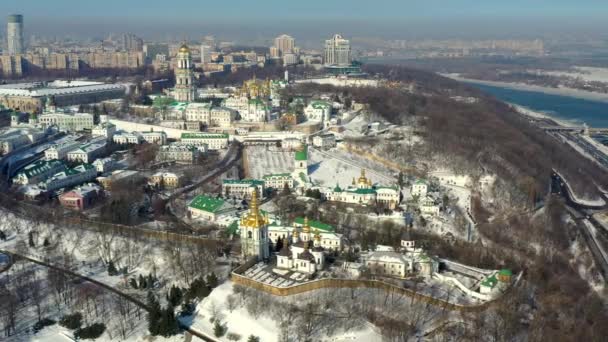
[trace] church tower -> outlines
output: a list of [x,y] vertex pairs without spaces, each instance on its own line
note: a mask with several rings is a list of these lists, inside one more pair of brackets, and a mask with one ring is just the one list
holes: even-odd
[[194,77],[193,66],[190,49],[185,44],[180,47],[177,56],[177,64],[175,70],[175,79],[176,81],[174,95],[176,101],[185,102],[193,102],[196,96],[196,88],[194,82]]
[[242,256],[246,259],[255,255],[260,261],[269,257],[268,221],[268,217],[263,215],[260,211],[259,207],[257,189],[252,195],[249,212],[244,216],[242,218],[239,225],[240,231]]

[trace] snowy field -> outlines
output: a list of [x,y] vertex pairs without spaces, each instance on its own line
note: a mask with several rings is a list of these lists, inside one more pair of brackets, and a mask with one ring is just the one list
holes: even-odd
[[390,170],[383,166],[363,158],[338,149],[333,149],[327,152],[309,148],[309,174],[314,184],[322,186],[333,187],[338,183],[343,189],[351,185],[353,178],[358,179],[361,174],[361,170],[365,169],[367,178],[371,178],[374,185],[383,185],[388,186],[394,184],[396,180],[391,174]]
[[564,76],[569,77],[580,78],[588,82],[601,82],[608,83],[608,68],[586,67],[580,67],[576,66],[570,71],[553,71],[545,72],[545,74],[556,76]]
[[248,166],[247,174],[249,178],[261,179],[264,175],[280,173],[291,173],[294,169],[294,152],[284,151],[274,147],[258,146],[247,146],[245,152],[247,156]]
[[[209,296],[198,305],[196,315],[193,320],[192,328],[202,331],[213,331],[213,325],[215,324],[210,322],[210,318],[214,317],[227,325],[227,334],[232,333],[240,335],[242,341],[247,340],[248,336],[252,334],[259,337],[262,342],[278,342],[280,327],[278,323],[266,316],[253,317],[243,305],[238,305],[231,311],[228,306],[228,297],[233,295],[233,283],[228,281],[214,289]],[[381,336],[368,326],[364,326],[359,330],[355,330],[346,332],[342,332],[333,336],[315,336],[314,341],[351,342],[382,342]],[[226,336],[218,340],[225,342],[229,341]]]

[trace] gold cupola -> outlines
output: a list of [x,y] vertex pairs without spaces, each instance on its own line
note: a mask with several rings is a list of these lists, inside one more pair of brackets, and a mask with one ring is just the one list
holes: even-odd
[[302,232],[305,234],[309,234],[311,231],[311,229],[308,218],[309,217],[305,216],[303,225]]
[[264,226],[268,224],[268,217],[262,214],[259,209],[257,190],[253,190],[252,197],[251,199],[249,212],[241,219],[241,224],[246,227],[253,228],[259,228]]
[[318,229],[315,229],[314,237],[315,245],[319,245],[321,240],[321,238],[320,233]]
[[360,177],[358,179],[358,183],[361,185],[367,185],[368,183],[368,181],[365,175],[365,169],[363,169],[362,168]]

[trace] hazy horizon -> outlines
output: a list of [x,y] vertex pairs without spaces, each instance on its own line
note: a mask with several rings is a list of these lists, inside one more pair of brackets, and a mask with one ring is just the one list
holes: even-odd
[[373,2],[356,0],[309,1],[305,3],[291,3],[287,7],[284,1],[268,0],[261,2],[234,0],[229,3],[209,3],[192,0],[176,0],[169,3],[155,0],[143,1],[128,1],[108,0],[98,3],[69,0],[41,1],[3,0],[0,5],[3,14],[0,22],[4,27],[8,13],[24,14],[26,35],[51,36],[102,37],[110,33],[132,32],[150,40],[184,38],[196,40],[207,34],[212,34],[221,39],[263,43],[279,33],[288,33],[303,43],[319,41],[338,31],[348,36],[390,39],[435,39],[458,38],[471,39],[498,38],[546,38],[566,35],[606,37],[603,13],[608,13],[608,1],[589,0],[576,3],[564,0],[539,0],[535,1],[515,0],[506,3],[490,1],[483,3],[472,0],[429,0],[424,2],[403,0],[382,0]]

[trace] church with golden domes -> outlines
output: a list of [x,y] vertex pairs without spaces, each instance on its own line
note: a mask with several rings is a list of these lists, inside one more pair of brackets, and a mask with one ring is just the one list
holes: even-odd
[[258,257],[258,260],[263,260],[269,258],[269,245],[268,230],[269,220],[267,214],[264,214],[259,208],[258,196],[257,191],[253,191],[249,207],[249,212],[242,217],[239,222],[239,228],[240,232],[242,256],[246,259],[254,256]]
[[189,47],[185,44],[183,44],[178,51],[177,56],[177,63],[175,69],[175,87],[173,93],[175,100],[179,102],[193,102],[196,98],[196,86],[194,78],[194,65],[192,61],[191,53]]
[[375,185],[370,177],[366,177],[365,169],[361,169],[361,176],[357,179],[353,178],[351,186],[343,190],[339,185],[324,194],[329,201],[342,202],[351,204],[366,205],[372,205],[381,204],[392,210],[396,208],[400,202],[400,190],[396,187],[392,187]]
[[277,256],[277,268],[311,274],[323,269],[325,265],[325,259],[324,254],[325,250],[321,245],[321,235],[317,229],[313,234],[309,221],[305,216],[301,232],[296,228],[294,228],[291,237],[291,241],[285,241],[282,248]]

